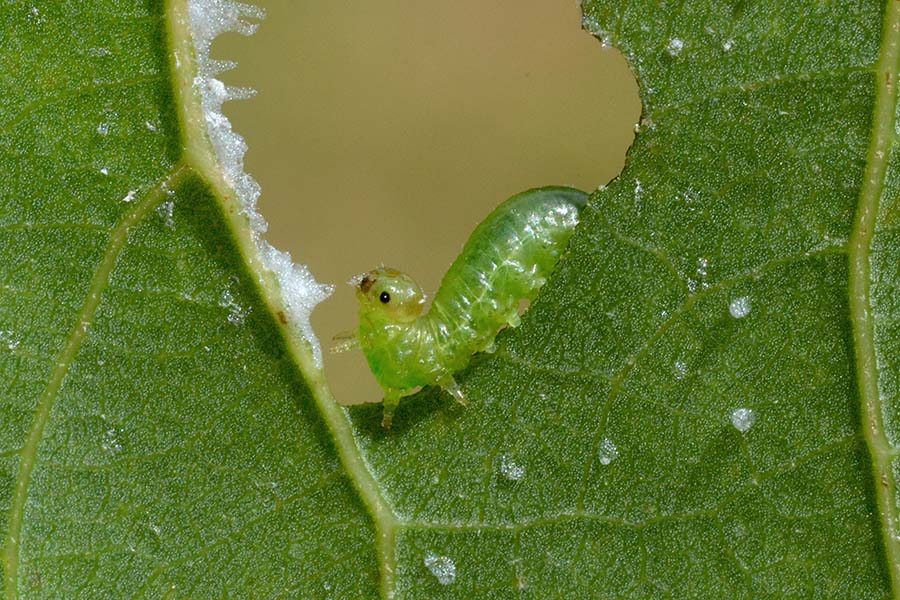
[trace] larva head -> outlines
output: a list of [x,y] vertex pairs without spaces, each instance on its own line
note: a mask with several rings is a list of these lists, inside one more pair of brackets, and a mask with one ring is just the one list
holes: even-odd
[[425,297],[417,283],[409,276],[395,269],[381,267],[359,276],[353,280],[361,309],[384,316],[389,321],[400,323],[409,323],[413,321],[422,313],[425,302]]

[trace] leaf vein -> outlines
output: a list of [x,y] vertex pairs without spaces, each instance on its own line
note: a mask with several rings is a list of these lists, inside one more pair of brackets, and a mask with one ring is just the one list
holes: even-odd
[[118,224],[111,232],[107,248],[96,269],[85,301],[60,353],[57,357],[51,376],[38,402],[33,421],[20,454],[19,467],[15,482],[9,521],[9,529],[3,550],[3,560],[6,584],[6,595],[9,600],[18,598],[18,578],[19,550],[31,475],[37,463],[38,448],[56,398],[70,367],[74,361],[89,330],[86,325],[91,323],[119,254],[127,241],[128,230],[135,225],[165,197],[163,186],[172,186],[186,170],[182,167],[177,169],[164,181],[151,190],[124,215]]

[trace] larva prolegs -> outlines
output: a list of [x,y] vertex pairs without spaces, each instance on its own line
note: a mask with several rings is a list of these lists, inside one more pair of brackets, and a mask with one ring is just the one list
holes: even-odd
[[402,391],[394,389],[386,389],[383,401],[383,416],[381,425],[385,429],[389,429],[392,427],[393,415],[397,407],[402,396]]
[[443,390],[450,394],[461,406],[467,407],[468,405],[463,392],[461,388],[453,377],[450,376],[439,383]]

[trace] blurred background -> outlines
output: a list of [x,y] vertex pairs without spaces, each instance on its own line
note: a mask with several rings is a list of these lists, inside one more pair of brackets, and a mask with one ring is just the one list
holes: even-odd
[[254,87],[260,94],[251,101],[226,103],[225,111],[249,145],[244,167],[262,186],[260,209],[269,222],[268,240],[311,268],[318,280],[337,284],[335,294],[313,312],[313,324],[325,350],[326,371],[335,399],[344,404],[380,401],[382,395],[360,351],[330,356],[331,337],[356,326],[356,302],[348,278],[383,263],[408,272],[430,296],[475,226],[507,197],[531,187],[563,183],[591,191],[619,174],[641,110],[635,81],[623,57],[582,30],[580,9],[575,0],[462,0],[422,3],[411,0],[349,1],[258,0],[269,15],[251,40],[233,34],[220,37],[213,56],[240,61],[239,68],[223,76],[227,84]]

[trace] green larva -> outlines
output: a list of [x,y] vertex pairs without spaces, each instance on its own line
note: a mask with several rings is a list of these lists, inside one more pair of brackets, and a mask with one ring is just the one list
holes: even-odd
[[394,411],[401,397],[414,393],[418,387],[438,384],[463,404],[464,396],[452,376],[467,365],[475,352],[491,350],[497,333],[504,327],[519,325],[519,300],[532,300],[555,267],[577,224],[588,195],[576,189],[564,187],[545,187],[527,191],[512,197],[499,206],[477,227],[444,277],[429,311],[424,315],[425,296],[412,278],[398,270],[382,267],[354,278],[359,306],[359,329],[337,351],[358,345],[365,354],[371,369],[384,391],[383,427],[390,427]]

